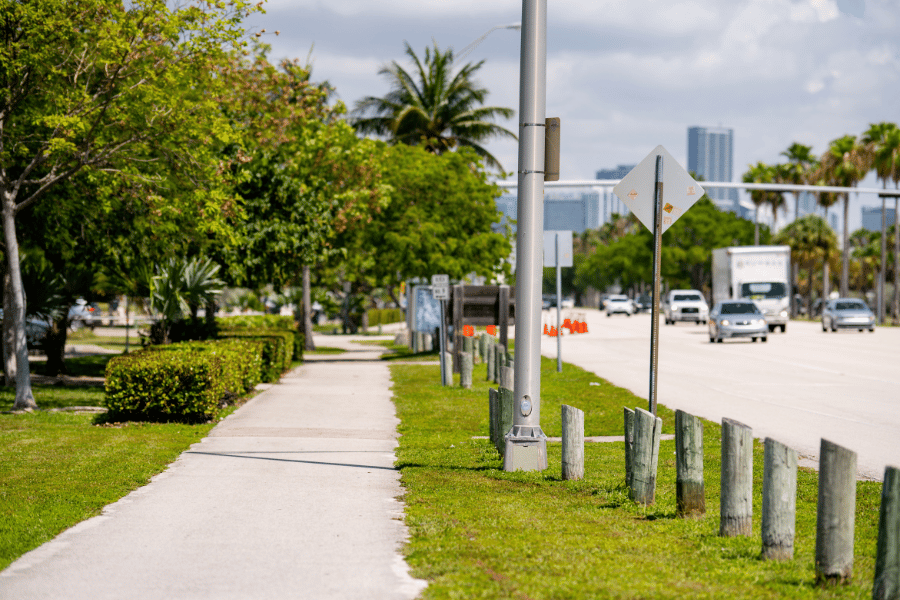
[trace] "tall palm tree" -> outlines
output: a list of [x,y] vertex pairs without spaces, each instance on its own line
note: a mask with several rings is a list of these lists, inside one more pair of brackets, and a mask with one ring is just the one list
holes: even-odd
[[431,152],[439,154],[458,146],[469,146],[485,160],[486,165],[502,171],[502,165],[481,144],[496,137],[517,138],[514,133],[493,122],[497,117],[510,118],[515,114],[513,109],[495,106],[483,106],[489,91],[477,85],[472,78],[485,62],[467,63],[453,74],[453,49],[441,51],[435,42],[433,48],[425,48],[424,60],[420,60],[409,44],[405,43],[405,51],[415,67],[411,73],[394,61],[378,70],[390,81],[391,89],[384,97],[365,97],[357,102],[352,113],[353,123],[359,133],[383,136],[391,142],[412,145],[422,145]]
[[[748,165],[748,169],[744,174],[742,180],[745,183],[773,183],[775,179],[775,168],[760,161],[753,165]],[[759,208],[764,205],[775,205],[774,194],[783,200],[780,193],[763,190],[750,190],[751,199],[756,208],[754,219],[755,223],[754,238],[754,245],[759,245]]]
[[[870,159],[864,146],[858,142],[856,136],[846,135],[832,141],[827,151],[821,157],[820,174],[826,184],[845,187],[855,187],[863,179],[870,169]],[[846,297],[849,292],[849,200],[849,193],[841,193],[843,197],[843,215],[842,262],[840,288],[840,295]]]
[[[812,308],[816,263],[822,258],[826,266],[828,259],[837,246],[837,239],[835,234],[823,218],[815,214],[809,214],[795,220],[784,228],[775,236],[774,242],[791,246],[791,253],[798,263],[807,267],[807,297],[808,315],[812,317]],[[823,298],[828,293],[823,281]]]
[[[868,148],[878,179],[882,181],[884,190],[888,188],[888,181],[896,177],[900,180],[900,130],[895,123],[882,122],[877,124],[871,124],[868,130],[862,135],[862,141]],[[882,215],[880,269],[878,275],[878,314],[879,322],[883,325],[885,316],[884,281],[886,268],[887,238],[886,215],[886,196],[882,196]],[[895,268],[895,299],[894,314],[897,315],[897,274]],[[895,201],[895,222],[897,221],[896,200]]]
[[[808,184],[812,174],[818,165],[818,159],[812,152],[812,147],[795,142],[787,150],[781,153],[788,161],[780,166],[780,174],[783,182],[798,185]],[[799,199],[802,192],[794,191],[795,203],[795,219],[799,218]]]

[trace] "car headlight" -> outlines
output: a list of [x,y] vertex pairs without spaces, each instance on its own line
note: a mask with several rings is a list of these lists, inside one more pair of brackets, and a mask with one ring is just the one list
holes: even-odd
[[724,326],[728,326],[729,325],[729,321],[727,319],[723,319],[720,321],[720,325]]
[[762,325],[766,323],[765,319],[757,319],[753,321],[753,324],[758,325]]
[[787,311],[786,310],[782,310],[780,314],[781,317],[787,317],[788,315]]

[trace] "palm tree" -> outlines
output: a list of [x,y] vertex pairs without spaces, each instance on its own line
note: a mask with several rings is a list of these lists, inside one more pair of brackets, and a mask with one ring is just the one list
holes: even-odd
[[[756,165],[748,165],[748,169],[744,174],[742,180],[746,183],[773,183],[775,179],[775,168],[762,162],[757,162]],[[754,219],[755,223],[754,238],[754,245],[759,245],[759,208],[763,205],[769,205],[776,206],[773,196],[776,195],[783,201],[780,193],[763,190],[750,190],[751,199],[756,207]]]
[[[887,189],[889,180],[895,177],[900,180],[900,130],[895,123],[883,122],[876,124],[871,124],[868,130],[862,135],[862,141],[868,148],[878,179],[882,181],[884,189]],[[878,275],[878,316],[880,324],[884,324],[885,311],[884,306],[884,281],[886,266],[887,241],[886,220],[886,196],[881,196],[882,202],[882,217],[880,267]],[[895,268],[895,299],[894,314],[897,315],[897,274]],[[895,223],[897,219],[896,200],[895,200]]]
[[[818,159],[812,152],[812,147],[795,142],[786,150],[780,154],[789,160],[780,167],[780,174],[783,182],[800,185],[809,183],[812,174],[818,165]],[[794,190],[795,204],[795,219],[799,218],[799,200],[801,192]]]
[[[854,187],[863,179],[870,169],[870,160],[864,146],[860,144],[854,135],[846,135],[832,141],[828,149],[822,156],[820,169],[822,178],[830,185],[846,187]],[[842,196],[844,201],[843,210],[842,263],[840,289],[840,295],[846,297],[849,292],[849,193],[844,192]]]
[[[823,218],[815,214],[808,214],[801,218],[796,219],[777,234],[773,240],[777,243],[791,246],[791,254],[801,265],[805,265],[807,269],[807,299],[808,315],[811,316],[815,275],[815,267],[818,260],[823,259],[826,266],[828,258],[837,246],[837,239],[835,234]],[[828,293],[823,281],[823,298]]]
[[[839,197],[837,193],[833,192],[822,192],[817,195],[817,204],[823,207],[823,211],[824,219],[827,224],[828,218],[828,211],[830,207],[837,203]],[[823,298],[827,298],[830,292],[831,275],[830,274],[830,260],[825,260],[823,268]],[[825,185],[824,180],[820,180],[816,183],[820,185]]]
[[482,106],[489,91],[477,85],[471,78],[484,62],[466,64],[453,74],[453,49],[442,52],[435,43],[433,48],[425,48],[424,60],[420,60],[409,44],[405,43],[406,53],[413,62],[414,70],[411,74],[395,61],[381,68],[378,74],[385,75],[390,82],[391,90],[385,97],[366,97],[358,101],[352,114],[354,127],[361,133],[383,136],[391,142],[412,145],[422,145],[431,152],[439,154],[458,146],[469,146],[484,159],[487,166],[503,171],[500,163],[481,144],[495,137],[517,138],[514,133],[492,122],[499,117],[510,118],[515,114],[513,109],[494,106]]

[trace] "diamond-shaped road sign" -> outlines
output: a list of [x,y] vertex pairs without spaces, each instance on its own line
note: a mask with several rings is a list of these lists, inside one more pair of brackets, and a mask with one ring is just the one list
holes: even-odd
[[663,159],[662,181],[663,185],[663,217],[660,232],[664,232],[704,194],[704,190],[660,144],[651,153],[615,186],[613,191],[648,229],[653,230],[654,194],[656,186],[656,157],[661,155]]

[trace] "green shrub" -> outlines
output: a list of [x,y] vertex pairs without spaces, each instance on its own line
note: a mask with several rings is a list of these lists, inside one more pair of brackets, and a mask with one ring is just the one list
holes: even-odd
[[181,342],[181,343],[148,347],[147,350],[153,352],[193,352],[206,353],[220,359],[221,377],[225,386],[226,394],[233,396],[239,396],[251,390],[261,381],[263,358],[263,342],[259,340],[229,338],[217,340]]
[[384,308],[382,309],[371,309],[367,311],[368,317],[368,322],[370,326],[383,325],[401,322],[405,320],[402,309],[398,308]]
[[[305,336],[300,326],[291,316],[273,315],[239,315],[228,317],[218,317],[216,321],[220,330],[226,332],[230,331],[247,330],[259,331],[280,330],[290,331],[294,336],[292,343],[292,360],[302,361],[305,344]],[[219,337],[230,337],[221,332]]]
[[265,329],[254,330],[250,329],[220,330],[220,339],[235,338],[259,341],[263,343],[261,369],[263,382],[274,382],[278,380],[281,374],[290,368],[292,360],[292,351],[296,335],[291,330]]

